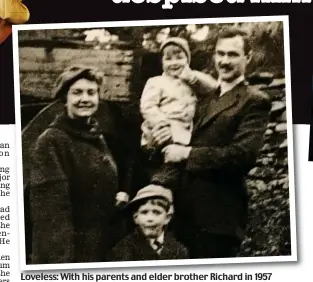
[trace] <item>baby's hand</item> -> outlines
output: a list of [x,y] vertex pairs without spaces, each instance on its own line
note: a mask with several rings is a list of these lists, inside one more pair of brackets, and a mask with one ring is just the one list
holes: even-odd
[[118,192],[116,195],[116,199],[115,197],[116,202],[116,206],[120,206],[121,204],[125,204],[129,202],[129,195],[125,192]]
[[193,72],[188,65],[182,70],[182,71],[179,76],[180,79],[188,83],[189,83],[195,79]]

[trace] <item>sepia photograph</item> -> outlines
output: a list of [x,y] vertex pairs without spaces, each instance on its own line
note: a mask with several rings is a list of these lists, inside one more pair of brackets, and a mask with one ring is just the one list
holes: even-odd
[[288,16],[268,17],[90,23],[25,25],[14,27],[13,32],[18,187],[21,269],[28,270],[183,265],[288,261],[297,261],[296,237],[291,90]]

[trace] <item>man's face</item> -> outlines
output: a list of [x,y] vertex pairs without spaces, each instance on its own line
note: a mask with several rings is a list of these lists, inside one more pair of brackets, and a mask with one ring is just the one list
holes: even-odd
[[236,36],[231,38],[222,38],[218,39],[215,49],[215,57],[214,55],[215,62],[215,66],[221,80],[231,82],[237,78],[245,73],[246,67],[249,62],[250,62],[251,56],[250,54],[245,54],[244,49],[244,39],[240,36]]
[[170,218],[169,218],[168,214],[164,208],[160,206],[153,203],[154,202],[150,200],[143,205],[139,207],[138,211],[134,215],[134,222],[138,225],[145,236],[150,239],[158,238],[162,233],[165,227],[168,223]]

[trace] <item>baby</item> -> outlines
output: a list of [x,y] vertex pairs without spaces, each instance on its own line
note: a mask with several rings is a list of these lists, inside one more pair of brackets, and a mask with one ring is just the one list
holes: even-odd
[[[217,83],[215,79],[209,75],[189,69],[191,55],[188,43],[184,38],[173,37],[166,40],[161,46],[160,51],[162,59],[163,74],[149,79],[146,84],[143,91],[140,103],[140,108],[142,116],[144,120],[141,127],[142,131],[141,146],[148,152],[150,160],[156,157],[154,156],[159,156],[162,149],[154,144],[152,134],[155,127],[160,125],[170,127],[171,139],[166,142],[162,147],[171,144],[175,144],[188,145],[190,141],[193,127],[193,121],[197,100],[197,95],[209,92],[216,87]],[[179,164],[163,163],[157,168],[151,179],[151,183],[172,189],[176,187],[180,169]]]

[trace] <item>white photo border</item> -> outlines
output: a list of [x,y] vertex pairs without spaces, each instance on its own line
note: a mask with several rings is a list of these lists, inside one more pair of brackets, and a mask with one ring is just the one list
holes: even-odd
[[[297,261],[296,219],[295,198],[294,159],[293,129],[292,116],[291,87],[290,54],[289,29],[289,17],[285,15],[280,16],[242,17],[216,18],[181,19],[159,20],[129,21],[94,22],[74,23],[40,24],[35,24],[15,25],[12,30],[13,46],[14,81],[15,103],[16,133],[17,181],[17,186],[18,194],[17,203],[19,222],[18,227],[19,239],[20,267],[21,271],[40,270],[85,269],[108,268],[135,267],[168,266],[188,265],[223,264],[257,263],[274,262],[293,262]],[[157,26],[183,25],[194,24],[240,23],[256,22],[275,22],[279,21],[283,22],[285,70],[285,78],[286,86],[285,90],[286,100],[287,126],[288,156],[289,192],[290,214],[291,246],[291,256],[242,257],[215,259],[201,259],[146,261],[112,262],[86,263],[50,264],[30,265],[26,264],[25,245],[24,212],[23,178],[22,159],[21,117],[20,102],[20,84],[19,61],[18,31],[31,30],[66,29],[120,27]]]

